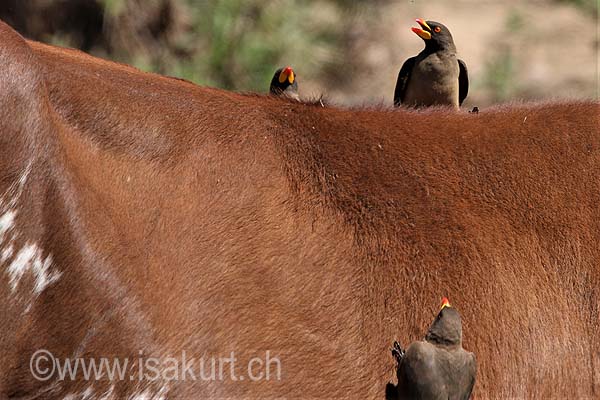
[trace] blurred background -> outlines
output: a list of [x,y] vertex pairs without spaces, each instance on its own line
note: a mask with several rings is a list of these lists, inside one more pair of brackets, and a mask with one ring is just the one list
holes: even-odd
[[443,22],[453,33],[459,56],[468,66],[471,84],[465,107],[509,101],[551,98],[599,98],[599,0],[537,0],[525,1],[457,0],[397,1],[375,0],[270,0],[0,0],[0,17],[26,37],[55,45],[78,48],[97,56],[131,64],[143,70],[184,78],[200,84],[233,90],[266,92],[274,71],[278,66],[291,65],[297,73],[301,97],[314,97],[324,94],[333,102],[346,105],[391,103],[397,74],[405,59],[418,53],[423,47],[423,41],[409,30],[417,17]]

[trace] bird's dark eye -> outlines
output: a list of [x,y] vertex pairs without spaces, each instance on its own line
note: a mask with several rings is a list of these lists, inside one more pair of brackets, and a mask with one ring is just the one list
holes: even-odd
[[437,34],[438,33],[441,31],[441,28],[438,26],[439,27],[435,27],[434,30]]

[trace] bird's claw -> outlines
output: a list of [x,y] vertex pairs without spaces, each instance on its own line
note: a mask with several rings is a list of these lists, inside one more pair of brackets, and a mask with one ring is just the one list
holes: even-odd
[[401,347],[399,343],[400,342],[394,341],[393,346],[391,350],[393,356],[396,360],[399,364],[400,363],[405,354],[405,350],[401,348]]

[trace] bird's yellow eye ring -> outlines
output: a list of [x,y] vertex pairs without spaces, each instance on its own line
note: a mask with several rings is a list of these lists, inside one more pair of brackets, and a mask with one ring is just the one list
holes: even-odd
[[439,26],[434,28],[434,32],[438,33],[442,30],[441,29]]

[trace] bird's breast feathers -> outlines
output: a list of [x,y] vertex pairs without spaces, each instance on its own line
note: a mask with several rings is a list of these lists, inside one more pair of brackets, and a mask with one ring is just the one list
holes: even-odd
[[435,53],[427,56],[417,61],[414,72],[425,74],[432,80],[451,80],[458,79],[459,73],[459,66],[456,56],[442,55]]

